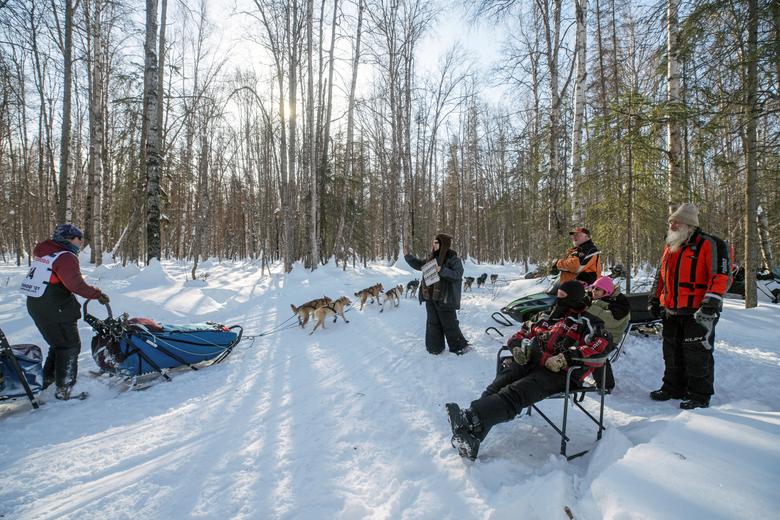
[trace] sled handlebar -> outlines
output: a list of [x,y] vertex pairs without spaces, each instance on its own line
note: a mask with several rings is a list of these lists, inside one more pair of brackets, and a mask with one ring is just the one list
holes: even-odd
[[[93,300],[88,299],[84,301],[83,308],[83,314],[86,321],[86,317],[88,314],[88,310],[87,310],[89,302]],[[110,306],[107,302],[106,304],[104,304],[107,310],[108,315],[108,319],[114,318],[113,317],[112,311]]]

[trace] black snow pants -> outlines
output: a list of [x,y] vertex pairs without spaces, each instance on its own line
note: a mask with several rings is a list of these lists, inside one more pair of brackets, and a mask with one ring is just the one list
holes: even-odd
[[667,313],[663,320],[663,354],[665,366],[662,389],[674,395],[686,396],[701,401],[709,402],[710,398],[714,393],[714,359],[713,352],[715,333],[716,317],[709,335],[706,328],[696,322],[692,315],[673,315]]
[[445,338],[450,351],[457,353],[467,346],[467,341],[460,330],[457,315],[457,311],[451,306],[437,302],[425,301],[427,315],[426,324],[426,334],[425,341],[428,352],[432,354],[438,354],[444,351],[445,343]]
[[44,365],[44,389],[53,383],[58,387],[74,386],[76,382],[78,367],[78,358],[81,348],[81,344],[76,321],[70,322],[46,322],[42,323],[35,321],[37,327],[44,339],[49,345],[49,350]]
[[[565,371],[554,373],[535,363],[533,361],[521,366],[511,360],[508,366],[503,366],[492,383],[486,389],[480,398],[472,402],[470,406],[478,417],[482,426],[481,439],[485,437],[491,428],[497,424],[511,420],[531,405],[544,399],[548,396],[565,391],[566,379]],[[575,372],[572,376],[572,382],[576,381],[577,376]]]

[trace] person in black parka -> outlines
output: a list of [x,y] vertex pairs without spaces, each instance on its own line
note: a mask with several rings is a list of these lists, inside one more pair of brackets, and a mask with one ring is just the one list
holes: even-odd
[[452,236],[439,232],[434,238],[432,251],[427,259],[419,259],[413,255],[405,248],[405,259],[409,266],[416,270],[421,270],[425,263],[435,258],[440,281],[430,286],[426,286],[425,281],[421,280],[418,298],[421,303],[425,302],[427,316],[425,341],[427,350],[432,354],[438,354],[444,351],[445,338],[450,351],[457,354],[462,354],[468,346],[468,342],[460,330],[456,311],[460,308],[461,292],[461,282],[464,270],[462,262],[455,251],[451,249]]

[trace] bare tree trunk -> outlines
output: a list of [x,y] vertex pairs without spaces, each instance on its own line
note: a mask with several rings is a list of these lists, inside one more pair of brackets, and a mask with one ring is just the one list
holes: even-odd
[[72,218],[72,201],[69,189],[68,191],[70,159],[71,137],[72,53],[73,0],[65,0],[64,39],[62,46],[64,75],[63,73],[63,103],[60,150],[60,158],[57,219],[58,223],[70,222]]
[[576,16],[576,27],[575,52],[577,65],[576,70],[576,78],[574,100],[574,113],[572,139],[572,185],[573,191],[572,202],[572,217],[580,223],[583,219],[584,204],[583,206],[578,189],[579,180],[581,173],[581,147],[585,101],[585,92],[587,85],[586,52],[586,20],[588,5],[588,0],[574,0]]
[[89,30],[93,32],[92,45],[92,89],[90,99],[90,173],[94,184],[92,202],[93,206],[91,227],[93,232],[93,238],[91,246],[91,262],[101,266],[102,260],[102,215],[103,145],[104,136],[103,127],[103,87],[104,83],[103,70],[103,51],[101,19],[102,9],[101,0],[95,0],[92,24]]
[[311,197],[310,204],[310,234],[309,238],[311,251],[309,258],[309,266],[312,271],[317,269],[319,262],[318,224],[319,220],[319,185],[316,150],[314,107],[313,36],[313,0],[306,0],[306,42],[307,64],[307,102],[306,106],[307,116],[306,149],[307,167],[309,174],[309,180]]
[[288,178],[287,203],[283,218],[285,223],[285,272],[289,272],[292,268],[292,260],[294,256],[295,249],[293,228],[294,224],[294,217],[293,213],[295,176],[297,131],[297,92],[298,84],[297,69],[299,65],[299,56],[298,52],[299,38],[298,4],[297,0],[293,0],[287,7],[286,13],[288,32],[287,38],[289,43],[288,76],[288,100],[289,112],[287,116],[288,126]]
[[760,246],[762,257],[764,264],[769,270],[773,269],[775,265],[771,246],[771,242],[769,230],[769,223],[768,212],[764,210],[762,205],[758,205],[757,212],[757,223],[760,241]]
[[670,214],[675,205],[684,202],[688,199],[687,190],[687,183],[682,174],[682,136],[680,130],[680,122],[682,109],[680,87],[679,60],[679,38],[678,15],[680,0],[668,0],[667,11],[667,129],[668,162],[667,179],[668,203]]
[[346,145],[346,156],[339,213],[339,221],[334,246],[335,252],[343,257],[343,269],[346,270],[348,256],[345,247],[344,231],[347,206],[348,183],[352,177],[354,169],[354,123],[355,93],[357,82],[360,53],[362,22],[365,5],[363,0],[358,0],[358,16],[354,50],[352,62],[352,75],[350,85],[347,116]]
[[165,92],[164,85],[164,71],[166,54],[165,50],[166,40],[167,12],[167,0],[161,0],[161,20],[159,30],[159,49],[158,53],[159,59],[158,76],[157,80],[158,88],[158,99],[157,122],[161,159],[164,147],[164,127],[163,123],[164,109],[164,96]]
[[757,62],[758,34],[758,0],[748,0],[748,29],[746,81],[745,88],[746,127],[744,141],[746,167],[745,178],[744,257],[745,279],[745,308],[752,308],[757,306],[756,270],[758,265],[756,220],[758,203],[757,188],[758,175],[757,168],[757,129],[758,109],[757,102],[758,80]]
[[[339,1],[334,0],[332,21],[331,28],[331,36],[328,63],[328,74],[327,97],[324,120],[322,126],[322,152],[319,164],[319,177],[321,181],[324,178],[329,159],[329,147],[332,111],[333,83],[333,79],[335,64],[334,51],[335,53],[335,41],[337,21],[337,17]],[[318,234],[318,243],[321,240]],[[361,12],[358,16],[362,16]]]
[[157,25],[158,7],[157,0],[146,0],[145,74],[144,78],[146,105],[147,132],[146,143],[146,159],[147,181],[146,187],[147,203],[146,235],[147,239],[147,264],[154,258],[161,259],[160,214],[160,167],[158,113],[158,88],[157,39]]

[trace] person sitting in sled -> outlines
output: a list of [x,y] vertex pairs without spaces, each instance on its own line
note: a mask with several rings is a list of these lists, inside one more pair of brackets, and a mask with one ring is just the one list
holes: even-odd
[[452,443],[461,456],[475,461],[481,444],[492,427],[500,423],[510,421],[529,406],[559,392],[565,391],[567,368],[576,366],[576,372],[572,376],[572,383],[577,384],[590,374],[592,367],[588,366],[588,358],[602,354],[609,345],[611,338],[600,319],[586,312],[587,303],[584,285],[577,281],[571,280],[562,284],[558,289],[556,302],[550,315],[536,322],[526,322],[507,344],[513,356],[505,359],[496,377],[477,400],[472,401],[468,408],[462,409],[455,403],[446,403],[446,408],[452,431]]
[[73,293],[88,299],[96,299],[102,304],[109,303],[109,297],[99,289],[86,283],[80,271],[78,254],[83,243],[83,235],[80,229],[70,223],[56,226],[51,239],[38,243],[33,250],[34,258],[28,273],[21,285],[21,292],[27,296],[27,310],[44,339],[50,347],[44,364],[44,389],[55,382],[56,386],[55,398],[68,401],[72,389],[77,380],[78,356],[81,349],[81,343],[76,323],[81,317],[81,308]]

